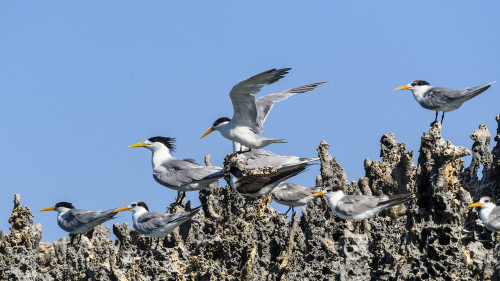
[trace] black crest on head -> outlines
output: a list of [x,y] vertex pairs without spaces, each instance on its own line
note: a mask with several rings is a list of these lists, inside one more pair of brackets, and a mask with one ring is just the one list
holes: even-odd
[[175,142],[175,138],[167,137],[155,136],[157,137],[152,137],[148,139],[151,142],[158,142],[163,143],[171,152],[175,151],[175,147],[174,142]]
[[232,120],[226,117],[223,117],[218,119],[214,122],[212,127],[215,127],[220,124],[224,122],[229,122]]
[[60,207],[64,207],[70,209],[74,209],[74,207],[71,203],[67,202],[60,202],[56,204],[55,207],[56,208]]
[[327,192],[333,192],[338,191],[343,189],[337,186],[328,186],[330,187],[326,187],[325,190]]
[[411,85],[414,86],[418,86],[429,85],[429,83],[423,80],[416,80],[412,82]]
[[137,204],[138,206],[142,206],[144,208],[149,212],[149,209],[147,205],[145,205],[147,204],[141,201],[138,201]]

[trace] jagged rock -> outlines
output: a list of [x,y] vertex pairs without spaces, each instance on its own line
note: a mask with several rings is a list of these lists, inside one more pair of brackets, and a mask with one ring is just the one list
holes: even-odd
[[[321,160],[321,177],[316,180],[318,186],[337,185],[347,192],[370,195],[414,192],[416,199],[406,204],[389,209],[361,223],[358,230],[351,222],[340,219],[330,210],[323,197],[313,201],[302,211],[302,218],[294,211],[291,221],[273,209],[262,198],[250,203],[228,186],[224,188],[214,185],[200,192],[200,201],[204,204],[203,211],[162,240],[157,251],[150,248],[150,239],[140,235],[126,224],[115,223],[112,230],[116,237],[115,241],[110,240],[110,229],[105,226],[98,226],[83,237],[80,243],[69,245],[69,239],[64,237],[53,243],[41,242],[41,225],[33,225],[33,216],[30,209],[21,205],[19,195],[15,196],[13,213],[10,218],[10,234],[0,233],[0,280],[500,280],[500,237],[484,228],[475,211],[468,210],[467,205],[481,196],[488,195],[497,200],[500,183],[500,127],[497,131],[493,151],[489,152],[490,137],[486,126],[482,125],[470,136],[474,140],[471,165],[464,170],[462,157],[471,153],[466,148],[455,146],[441,137],[441,123],[431,123],[429,133],[423,134],[416,167],[413,151],[407,151],[404,142],[398,142],[393,134],[384,134],[381,139],[381,160],[364,160],[366,175],[357,181],[349,182],[342,167],[329,153],[327,143],[322,141],[317,150]],[[231,165],[236,165],[246,173],[271,173],[274,167],[266,167],[257,171],[245,170],[245,163],[227,156],[225,166],[226,172]],[[190,208],[190,202],[182,202],[169,208],[168,212],[180,212]],[[481,179],[476,175],[482,165],[483,173]],[[496,118],[500,125],[500,115]]]

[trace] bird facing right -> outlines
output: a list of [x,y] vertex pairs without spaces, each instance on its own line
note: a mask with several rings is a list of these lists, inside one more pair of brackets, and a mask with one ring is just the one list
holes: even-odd
[[500,207],[495,205],[494,200],[490,197],[482,197],[479,201],[473,204],[469,205],[469,208],[477,207],[481,207],[480,214],[479,212],[480,217],[484,224],[487,229],[491,231],[500,231]]
[[394,89],[394,91],[407,89],[411,90],[415,99],[422,107],[436,112],[435,123],[437,120],[438,112],[442,111],[441,124],[443,121],[445,112],[451,111],[459,108],[464,102],[469,100],[485,91],[496,81],[478,86],[456,90],[440,87],[430,86],[428,82],[421,80],[415,80],[407,85]]

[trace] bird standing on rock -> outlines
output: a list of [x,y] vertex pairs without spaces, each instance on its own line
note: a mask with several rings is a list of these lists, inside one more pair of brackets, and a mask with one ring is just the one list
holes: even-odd
[[394,89],[394,91],[407,89],[411,90],[415,99],[422,107],[436,112],[435,123],[437,120],[438,112],[442,111],[441,124],[443,121],[445,112],[451,111],[459,108],[464,102],[469,100],[485,91],[496,81],[475,87],[456,90],[446,88],[430,86],[428,82],[421,80],[416,80],[404,86]]
[[285,212],[285,216],[291,209],[294,213],[294,207],[305,206],[309,202],[315,198],[308,196],[321,191],[321,187],[313,188],[308,188],[292,183],[280,183],[277,187],[272,190],[271,195],[276,202],[283,205],[289,206],[289,209]]
[[261,73],[241,82],[234,86],[230,93],[230,97],[232,102],[234,111],[232,120],[226,117],[219,118],[215,121],[212,126],[201,138],[214,131],[218,131],[226,138],[239,143],[249,149],[254,149],[261,148],[273,143],[286,143],[281,139],[273,139],[260,136],[258,134],[262,133],[265,120],[274,103],[286,99],[292,95],[309,92],[328,82],[322,82],[310,84],[264,96],[256,100],[256,96],[261,89],[265,86],[273,83],[283,78],[291,68],[285,68],[283,69],[272,69]]
[[495,232],[500,231],[500,207],[495,205],[494,200],[490,197],[482,197],[479,201],[473,204],[469,205],[469,208],[478,207],[482,207],[479,213],[480,217],[484,224],[487,229]]

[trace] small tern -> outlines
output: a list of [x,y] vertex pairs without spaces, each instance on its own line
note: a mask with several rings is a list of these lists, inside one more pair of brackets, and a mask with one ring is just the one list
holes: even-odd
[[[163,238],[173,231],[178,226],[190,219],[200,211],[201,206],[195,208],[189,212],[185,213],[166,214],[157,212],[149,212],[148,206],[143,201],[134,201],[129,205],[113,211],[116,213],[123,211],[131,210],[133,213],[132,217],[133,223],[133,228],[139,233],[154,238]],[[160,243],[159,239],[155,249],[156,249]]]
[[[144,147],[152,151],[152,156],[153,176],[156,181],[162,185],[171,189],[177,190],[178,192],[187,191],[200,190],[224,177],[223,168],[215,166],[203,166],[195,162],[191,159],[180,160],[173,157],[170,152],[175,151],[174,138],[157,136],[148,139],[148,140],[131,145],[128,147]],[[177,200],[178,202],[181,196],[178,196]]]
[[325,192],[319,192],[309,195],[311,197],[324,195],[327,197],[329,206],[336,215],[343,219],[357,221],[366,219],[372,217],[381,211],[387,208],[402,204],[412,199],[411,193],[388,196],[386,195],[375,196],[357,195],[345,195],[343,191],[335,187],[327,187]]
[[[242,152],[244,153],[237,154],[237,157],[243,159],[247,158],[246,168],[251,169],[255,169],[260,167],[271,166],[276,169],[288,166],[293,166],[298,164],[307,163],[319,160],[319,157],[306,158],[302,158],[297,156],[283,156],[275,154],[267,150],[261,149],[253,149],[253,150]],[[233,142],[233,152],[243,151],[243,149],[239,143]]]
[[219,118],[215,121],[212,126],[201,138],[214,131],[218,131],[226,138],[239,143],[251,150],[264,147],[272,143],[286,143],[281,139],[273,139],[264,137],[257,135],[263,132],[263,124],[267,117],[275,102],[284,100],[293,95],[309,92],[328,82],[322,82],[310,84],[264,96],[256,100],[256,96],[261,89],[265,86],[273,83],[283,78],[291,68],[285,68],[283,69],[272,69],[256,75],[235,85],[229,94],[232,102],[234,111],[232,120],[226,117]]
[[428,82],[421,80],[415,80],[407,85],[394,89],[394,91],[407,89],[411,90],[415,99],[423,108],[436,111],[435,123],[437,120],[438,112],[442,111],[441,124],[443,121],[445,112],[451,111],[459,108],[464,102],[469,100],[480,94],[489,88],[496,81],[478,86],[456,90],[446,88],[430,86]]
[[243,176],[242,171],[235,167],[230,167],[231,179],[231,187],[239,193],[247,197],[255,198],[264,195],[266,195],[270,192],[280,183],[306,170],[308,165],[307,163],[303,163],[292,166],[284,167],[277,170],[277,172],[270,174],[256,174]]
[[83,234],[91,230],[96,226],[114,218],[116,208],[104,211],[96,211],[76,209],[74,207],[71,203],[65,202],[58,202],[55,206],[46,208],[39,211],[58,211],[57,222],[60,228],[70,233],[70,244],[73,244],[76,235],[80,234],[78,242],[79,243]]
[[469,208],[476,207],[481,207],[480,214],[479,212],[480,217],[484,224],[487,229],[495,232],[500,231],[500,207],[496,206],[492,198],[488,197],[482,197],[479,202],[469,205]]
[[304,206],[316,197],[309,197],[309,195],[322,191],[320,187],[314,188],[308,188],[292,183],[280,183],[277,187],[272,190],[271,194],[274,200],[278,203],[284,205],[289,206],[289,209],[285,212],[285,216],[291,209],[294,213],[294,207]]

